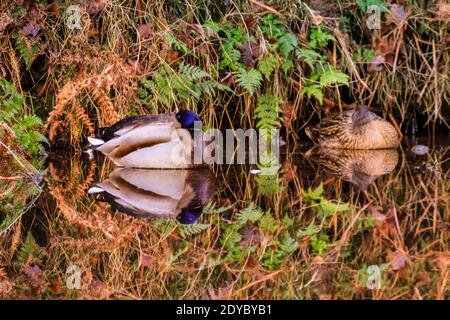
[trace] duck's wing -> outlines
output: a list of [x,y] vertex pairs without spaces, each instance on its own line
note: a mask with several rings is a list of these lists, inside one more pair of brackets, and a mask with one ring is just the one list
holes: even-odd
[[150,115],[127,118],[123,119],[105,131],[104,136],[104,142],[95,149],[115,159],[121,158],[137,150],[169,142],[177,137],[176,132],[181,127],[179,123],[173,115]]
[[160,115],[147,115],[133,116],[127,117],[117,122],[113,125],[105,130],[103,134],[102,138],[105,142],[113,138],[124,134],[139,127],[153,125],[161,125],[166,124],[174,127],[175,128],[180,128],[181,126],[173,114],[166,115],[165,113]]
[[344,128],[348,125],[350,118],[348,112],[335,114],[321,120],[320,127],[320,137],[322,141],[326,139],[335,137],[341,134]]

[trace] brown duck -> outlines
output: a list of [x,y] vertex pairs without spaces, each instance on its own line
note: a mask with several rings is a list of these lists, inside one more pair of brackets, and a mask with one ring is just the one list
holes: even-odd
[[396,130],[392,124],[374,113],[369,111],[367,105],[361,105],[356,108],[342,113],[336,114],[322,120],[318,126],[313,128],[306,128],[307,135],[316,143],[325,148],[354,149],[388,149],[398,147],[400,142],[399,136]]

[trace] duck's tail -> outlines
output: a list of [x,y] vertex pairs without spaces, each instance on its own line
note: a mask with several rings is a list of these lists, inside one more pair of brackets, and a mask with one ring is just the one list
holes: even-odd
[[88,154],[90,160],[92,160],[94,157],[94,150],[95,150],[99,147],[105,143],[106,142],[102,139],[95,136],[89,136],[88,139],[89,145],[87,148],[84,152]]
[[95,147],[94,148],[99,146],[105,143],[105,141],[104,140],[94,136],[90,136],[89,138],[88,136],[88,142],[89,142],[91,147]]
[[87,191],[88,194],[99,194],[104,192],[104,189],[96,185],[92,185]]

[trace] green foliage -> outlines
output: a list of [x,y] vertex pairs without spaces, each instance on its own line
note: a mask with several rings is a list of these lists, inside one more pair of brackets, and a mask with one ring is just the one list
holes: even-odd
[[37,43],[32,45],[29,48],[25,42],[23,42],[16,34],[15,40],[15,44],[16,48],[18,51],[20,56],[23,60],[25,63],[27,71],[31,69],[30,68],[35,58],[37,53],[40,49],[39,45]]
[[233,71],[236,71],[243,67],[241,63],[239,61],[241,55],[239,50],[235,49],[231,43],[227,42],[220,46],[222,47],[220,48],[221,58],[222,58],[218,66],[222,69],[228,68]]
[[323,65],[320,63],[315,71],[306,82],[304,87],[301,92],[301,94],[307,94],[308,98],[315,97],[322,105],[323,101],[323,89],[328,86],[333,85],[348,85],[349,80],[349,76],[337,69],[332,67],[328,64]]
[[187,54],[191,52],[190,51],[188,47],[184,43],[179,40],[169,32],[167,31],[166,30],[163,34],[165,38],[168,43],[170,48],[174,48],[183,53],[183,54]]
[[334,36],[330,34],[325,31],[319,26],[320,27],[313,27],[311,28],[310,39],[309,45],[313,48],[320,47],[320,48],[325,47],[327,46],[329,41],[333,41],[335,40]]
[[241,211],[242,212],[238,214],[238,221],[239,225],[244,225],[249,221],[253,223],[257,222],[263,215],[263,211],[253,203],[249,203],[251,204],[246,208]]
[[296,234],[296,237],[300,239],[305,237],[309,237],[320,232],[320,228],[315,225],[314,222],[312,222],[304,229],[299,229]]
[[298,241],[291,237],[288,231],[286,230],[281,237],[280,240],[275,240],[271,241],[270,245],[264,253],[262,257],[262,265],[270,270],[272,270],[276,268],[280,265],[287,255],[295,251],[298,247]]
[[254,118],[257,119],[256,127],[261,130],[265,130],[269,131],[278,127],[281,126],[281,110],[280,105],[284,103],[284,101],[276,96],[268,94],[264,94],[260,96],[259,95],[256,109],[254,111]]
[[301,49],[296,52],[297,57],[300,59],[304,59],[305,62],[310,66],[311,70],[315,70],[315,64],[323,60],[323,56],[317,52],[313,50],[307,49]]
[[290,33],[285,33],[278,39],[278,43],[280,51],[286,59],[287,58],[288,58],[291,52],[293,52],[295,48],[297,48],[299,43],[297,38],[294,34]]
[[22,96],[12,84],[3,78],[0,81],[0,104],[2,107],[0,110],[0,121],[4,122],[12,128],[20,145],[26,149],[33,157],[38,157],[43,148],[41,143],[46,143],[49,141],[39,131],[35,130],[43,125],[42,119],[35,115],[24,115],[23,104],[24,100]]
[[306,94],[308,98],[316,97],[315,98],[321,103],[319,104],[323,104],[323,86],[319,84],[309,84],[302,89],[301,94]]
[[210,214],[220,214],[230,210],[234,205],[227,206],[225,207],[219,207],[218,209],[215,202],[210,202],[205,205],[205,206],[202,213],[203,215]]
[[371,49],[362,48],[358,48],[356,53],[353,56],[353,61],[363,63],[370,63],[375,56],[376,54],[375,50]]
[[238,50],[241,45],[247,41],[254,42],[254,37],[247,35],[240,27],[233,24],[223,23],[225,24],[219,24],[215,22],[210,21],[205,23],[203,27],[205,28],[209,28],[214,31],[223,33],[224,35],[223,39],[220,45],[220,57],[219,68],[223,70],[228,68],[232,71],[237,71],[240,69],[244,68],[244,65],[240,62],[241,54],[239,50]]
[[[196,66],[182,63],[178,67],[178,72],[174,71],[169,65],[165,64],[157,71],[152,74],[152,80],[142,79],[141,82],[148,91],[146,94],[155,99],[166,106],[171,106],[183,100],[190,102],[197,102],[203,94],[210,96],[214,95],[217,90],[229,90],[228,87],[212,79],[208,73]],[[142,97],[145,99],[145,95]]]
[[330,245],[329,238],[326,234],[321,234],[317,235],[315,234],[311,236],[311,244],[313,253],[319,255],[323,255]]
[[323,68],[323,69],[319,76],[321,86],[338,85],[348,85],[349,76],[342,72],[328,65]]
[[280,191],[284,189],[284,188],[281,184],[283,180],[279,177],[279,173],[280,167],[279,162],[276,156],[269,153],[271,152],[267,152],[260,156],[257,166],[260,172],[255,178],[255,182],[257,183],[258,187],[258,192],[264,195],[268,195],[275,194]]
[[21,265],[31,257],[32,258],[38,259],[42,258],[43,254],[41,249],[40,247],[36,242],[31,232],[32,231],[29,231],[25,240],[22,244],[20,249],[18,253],[17,254],[17,262],[15,265],[20,268]]
[[348,211],[352,208],[346,203],[337,203],[337,204],[326,199],[323,194],[323,184],[321,183],[317,188],[313,190],[310,188],[305,192],[303,192],[303,202],[311,205],[317,212],[320,217],[327,217],[333,215],[338,212]]
[[248,71],[243,68],[240,68],[237,74],[236,81],[241,87],[242,87],[251,95],[252,95],[260,88],[262,80],[262,76],[260,72],[257,70],[253,68]]
[[38,131],[34,130],[34,128],[43,126],[42,119],[35,115],[26,115],[19,118],[17,123],[12,126],[12,129],[15,131],[16,137],[20,144],[22,146],[34,157],[38,157],[43,148],[41,144],[43,142],[48,143],[47,138],[43,134]]
[[267,212],[260,220],[258,224],[261,230],[264,231],[271,233],[275,233],[277,230],[281,228],[281,226],[275,218],[269,213],[271,212]]
[[194,223],[192,224],[179,224],[178,227],[179,232],[181,237],[184,238],[198,234],[207,229],[210,227],[210,224]]
[[291,32],[284,26],[284,22],[279,18],[271,14],[267,14],[262,18],[260,27],[262,32],[266,39],[275,40],[273,44],[269,44],[269,48],[270,48],[272,52],[280,52],[283,59],[281,62],[282,68],[286,74],[294,65],[292,58],[292,53],[299,47],[299,42],[295,34]]
[[266,56],[259,59],[258,64],[258,70],[263,74],[267,81],[268,80],[269,80],[271,75],[279,66],[279,60],[278,60],[276,55],[272,54],[270,54]]
[[380,11],[381,12],[388,12],[388,9],[385,4],[383,0],[357,0],[357,3],[361,10],[365,12],[366,13],[368,13],[368,9],[372,6],[373,6],[377,7]]

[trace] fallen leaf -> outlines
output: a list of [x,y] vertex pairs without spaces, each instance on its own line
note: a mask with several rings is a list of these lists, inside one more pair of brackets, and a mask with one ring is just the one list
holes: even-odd
[[47,7],[46,11],[52,15],[56,16],[59,15],[60,9],[58,4],[54,2],[50,4]]
[[381,213],[382,208],[381,207],[377,207],[370,205],[368,208],[373,218],[378,221],[382,222],[386,220],[386,216],[385,215]]
[[31,278],[36,278],[42,275],[43,273],[39,266],[36,265],[32,267],[31,266],[26,269],[25,273]]
[[386,19],[388,24],[393,22],[397,24],[398,25],[406,21],[411,12],[410,10],[406,11],[404,7],[404,6],[396,4],[392,4],[390,10],[390,14],[386,14]]
[[88,14],[93,15],[98,13],[103,10],[106,6],[107,0],[94,0],[90,2],[87,7],[86,10]]
[[155,260],[154,258],[149,255],[145,254],[141,254],[139,264],[144,267],[150,267],[154,264]]
[[104,299],[108,298],[110,293],[109,292],[108,288],[105,283],[99,280],[94,278],[91,282],[89,286],[89,294],[93,297],[94,297],[98,299]]
[[387,258],[393,270],[399,270],[405,267],[409,259],[406,253],[400,250],[398,250],[394,252],[388,252],[388,254]]
[[319,15],[314,15],[313,14],[312,19],[313,24],[318,25],[320,25],[323,21],[324,19],[325,18]]
[[253,67],[256,61],[256,60],[260,54],[260,48],[258,44],[250,43],[251,42],[247,42],[242,45],[239,48],[240,54],[241,52],[240,62],[244,64],[248,67]]
[[176,50],[169,50],[166,57],[166,60],[168,64],[171,64],[177,60],[179,56],[179,52]]
[[57,281],[52,282],[50,286],[48,287],[52,292],[56,294],[60,291],[62,286],[62,282],[59,280],[55,280]]
[[141,40],[146,39],[151,37],[153,33],[153,25],[149,24],[143,24],[138,27],[138,33]]
[[368,68],[369,73],[370,72],[374,72],[381,71],[383,67],[383,65],[386,61],[384,56],[380,55],[378,55],[373,58]]
[[30,22],[23,27],[23,31],[25,36],[31,35],[31,36],[35,37],[41,29],[41,28],[40,24],[37,24],[33,22]]
[[415,284],[416,287],[420,287],[426,285],[429,281],[429,273],[427,272],[419,272],[417,278],[417,280]]
[[92,28],[90,28],[87,35],[89,39],[90,38],[95,37],[98,33],[98,29],[94,27]]

